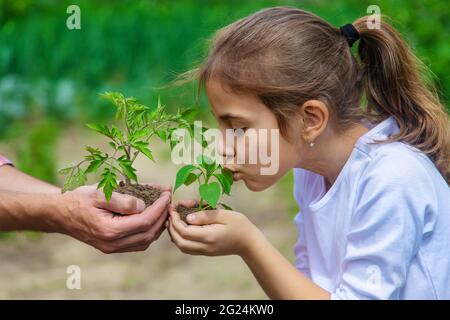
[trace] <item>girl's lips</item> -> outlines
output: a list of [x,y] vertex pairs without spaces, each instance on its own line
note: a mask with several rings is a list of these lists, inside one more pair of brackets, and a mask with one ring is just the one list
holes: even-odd
[[226,170],[232,173],[233,179],[235,181],[241,180],[242,179],[241,175],[242,174],[237,171],[231,169],[233,168],[225,167]]

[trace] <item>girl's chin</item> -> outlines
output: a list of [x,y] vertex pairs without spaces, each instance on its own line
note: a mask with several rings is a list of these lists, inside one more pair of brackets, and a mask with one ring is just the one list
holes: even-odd
[[243,178],[240,180],[244,181],[245,184],[248,189],[254,192],[257,192],[262,191],[268,188],[270,186],[266,186],[262,184]]

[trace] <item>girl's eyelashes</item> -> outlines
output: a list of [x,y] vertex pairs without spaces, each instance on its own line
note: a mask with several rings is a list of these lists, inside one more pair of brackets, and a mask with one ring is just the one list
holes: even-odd
[[241,127],[237,128],[231,128],[236,134],[236,132],[241,133],[245,133],[248,128],[246,127]]
[[244,125],[246,124],[240,123],[230,123],[229,125],[234,132],[238,131],[242,131],[244,132],[249,128]]
[[239,123],[233,123],[233,122],[229,120],[227,121],[223,121],[222,124],[223,128],[227,130],[233,130],[234,133],[245,133],[249,127]]

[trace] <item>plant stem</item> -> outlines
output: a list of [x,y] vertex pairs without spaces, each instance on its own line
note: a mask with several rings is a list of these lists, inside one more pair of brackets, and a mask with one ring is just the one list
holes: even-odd
[[127,142],[129,139],[130,130],[129,128],[127,120],[128,112],[128,105],[126,99],[126,98],[123,99],[125,107],[124,114],[124,120],[127,132]]
[[89,161],[90,160],[84,160],[78,163],[78,164],[73,167],[74,168],[79,168],[81,165],[82,164]]
[[[124,177],[126,186],[127,185],[131,185],[131,180],[120,170],[118,170],[120,174]],[[105,161],[105,162],[110,159],[117,162],[117,159],[115,158],[117,151],[118,150],[114,150],[114,152],[112,156],[107,158]],[[113,167],[113,163],[112,161],[109,165],[110,171]]]
[[[209,180],[210,177],[202,170],[204,169],[200,169],[201,174],[200,174],[204,179],[204,183],[201,183],[201,180],[200,175],[198,181],[199,183],[199,187],[204,184],[207,184]],[[199,206],[200,211],[203,207],[203,199],[204,198],[200,197]]]
[[[130,129],[128,123],[127,119],[128,115],[128,109],[127,98],[124,98],[124,102],[125,108],[124,117],[125,127],[126,125],[127,136],[126,140],[127,142],[127,146],[124,146],[123,150],[125,151],[126,156],[128,160],[131,160],[130,151],[131,153],[131,147],[128,142],[129,142]],[[131,179],[127,177],[125,179],[125,184],[126,186],[130,186],[131,184]]]
[[[166,122],[164,122],[160,125],[155,127],[149,135],[149,136],[144,140],[147,144],[152,136],[153,136],[154,132],[160,128],[161,128],[165,125],[166,125],[167,120]],[[131,163],[135,163],[134,162],[139,153],[138,150],[137,153],[136,151],[131,159]]]

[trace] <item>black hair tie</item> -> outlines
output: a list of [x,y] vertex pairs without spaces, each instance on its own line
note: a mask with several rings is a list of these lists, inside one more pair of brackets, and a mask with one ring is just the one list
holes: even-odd
[[345,37],[350,48],[360,37],[360,36],[355,27],[351,24],[347,24],[339,28],[342,33]]

